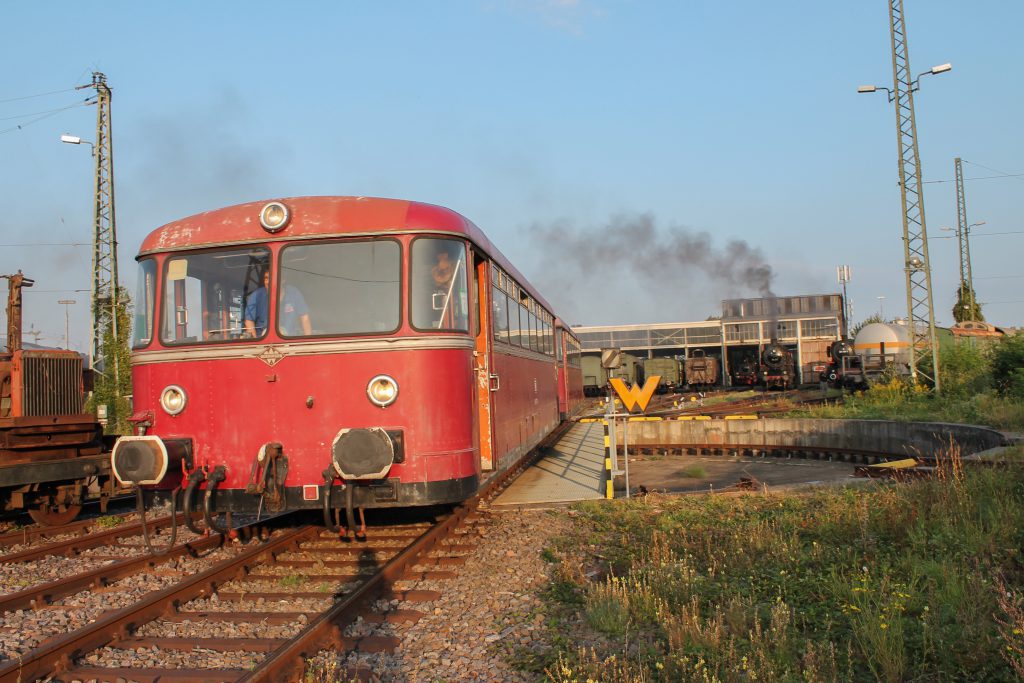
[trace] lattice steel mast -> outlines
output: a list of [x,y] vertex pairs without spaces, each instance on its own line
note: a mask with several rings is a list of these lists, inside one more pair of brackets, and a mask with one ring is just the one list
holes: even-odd
[[[896,112],[900,183],[903,212],[904,267],[906,279],[908,323],[912,343],[910,370],[915,382],[919,375],[932,382],[937,393],[940,389],[939,362],[931,283],[931,273],[921,180],[921,163],[918,149],[913,95],[919,81],[912,79],[908,52],[906,28],[902,0],[890,0],[890,21],[893,67],[893,96]],[[927,359],[929,353],[931,357],[930,368]]]
[[111,114],[111,93],[103,73],[93,71],[92,82],[79,88],[95,88],[97,95],[96,105],[97,111],[96,140],[93,151],[95,162],[93,265],[92,299],[91,364],[105,373],[113,373],[114,396],[120,397],[120,368],[116,350],[110,350],[109,356],[113,367],[106,367],[107,355],[104,348],[104,331],[109,327],[112,332],[112,340],[118,340],[118,318],[117,314],[119,291],[115,213]]
[[966,306],[971,320],[975,317],[975,300],[969,245],[969,230],[971,226],[967,223],[965,193],[961,159],[958,156],[955,160],[955,171],[957,198],[958,224],[957,233],[959,248],[960,283],[961,303]]

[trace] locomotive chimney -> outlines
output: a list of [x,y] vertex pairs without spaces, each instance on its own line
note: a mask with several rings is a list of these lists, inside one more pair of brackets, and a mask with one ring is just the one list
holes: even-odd
[[778,328],[779,319],[778,298],[772,295],[767,298],[766,302],[768,311],[769,323],[770,343],[774,345],[778,344],[779,339]]
[[30,287],[34,284],[33,280],[24,277],[20,269],[16,274],[0,276],[0,278],[7,278],[9,282],[9,291],[7,309],[8,326],[7,331],[7,341],[8,353],[13,354],[21,349],[22,325],[22,287]]

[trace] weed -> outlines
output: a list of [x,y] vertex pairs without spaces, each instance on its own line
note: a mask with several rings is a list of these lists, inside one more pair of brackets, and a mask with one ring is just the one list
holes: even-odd
[[306,582],[306,577],[296,574],[290,574],[280,577],[279,582],[282,586],[287,587],[294,588],[299,586]]
[[116,527],[122,524],[124,520],[118,516],[105,515],[97,518],[96,523],[98,527],[110,529]]
[[541,552],[540,556],[542,560],[548,563],[556,563],[560,561],[558,556],[555,551],[550,548],[545,547]]
[[[548,590],[548,625],[555,645],[545,670],[549,680],[675,681],[803,680],[807,681],[1016,680],[1024,673],[1024,578],[1020,571],[1021,530],[1024,526],[1024,466],[1012,464],[1002,469],[968,469],[952,446],[941,455],[935,478],[863,489],[831,489],[788,495],[694,498],[651,498],[608,505],[580,505],[575,554],[571,543],[560,541],[562,561]],[[604,571],[582,574],[581,566],[597,559]],[[915,396],[912,389],[892,385],[892,396]]]
[[702,479],[706,477],[706,469],[700,465],[690,465],[681,471],[681,475],[688,478]]

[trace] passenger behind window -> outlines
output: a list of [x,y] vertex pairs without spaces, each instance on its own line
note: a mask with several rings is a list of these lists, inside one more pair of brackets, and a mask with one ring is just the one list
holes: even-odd
[[245,306],[243,322],[245,337],[260,337],[264,335],[268,327],[270,274],[269,268],[263,271],[262,280],[263,284],[249,295]]
[[454,312],[451,303],[451,288],[456,266],[452,261],[442,242],[439,242],[436,257],[436,262],[431,271],[434,287],[432,306],[436,316],[434,326],[438,328],[450,328],[454,326]]
[[308,307],[304,297],[299,289],[288,282],[287,278],[288,269],[283,269],[282,276],[281,298],[279,304],[279,332],[285,336],[296,336],[303,335],[308,336],[312,334],[312,325]]

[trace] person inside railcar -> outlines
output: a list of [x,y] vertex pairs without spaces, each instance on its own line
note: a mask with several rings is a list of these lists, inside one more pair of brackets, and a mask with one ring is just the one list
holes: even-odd
[[432,238],[419,238],[414,241],[412,250],[413,310],[413,326],[419,329],[468,331],[468,298],[465,245],[461,240]]
[[[308,307],[301,292],[291,284],[284,282],[281,291],[279,304],[280,312],[280,331],[284,336],[312,335],[312,326]],[[251,337],[261,336],[267,331],[269,314],[269,300],[270,272],[267,268],[262,275],[262,286],[256,289],[249,297],[246,303],[243,322],[246,336]]]
[[245,337],[258,337],[264,335],[268,327],[270,273],[268,268],[262,273],[262,285],[250,294],[245,305],[243,322]]
[[296,336],[303,335],[308,336],[312,334],[312,326],[308,307],[301,291],[296,287],[287,281],[287,270],[282,270],[282,284],[279,303],[279,319],[280,333],[285,336]]

